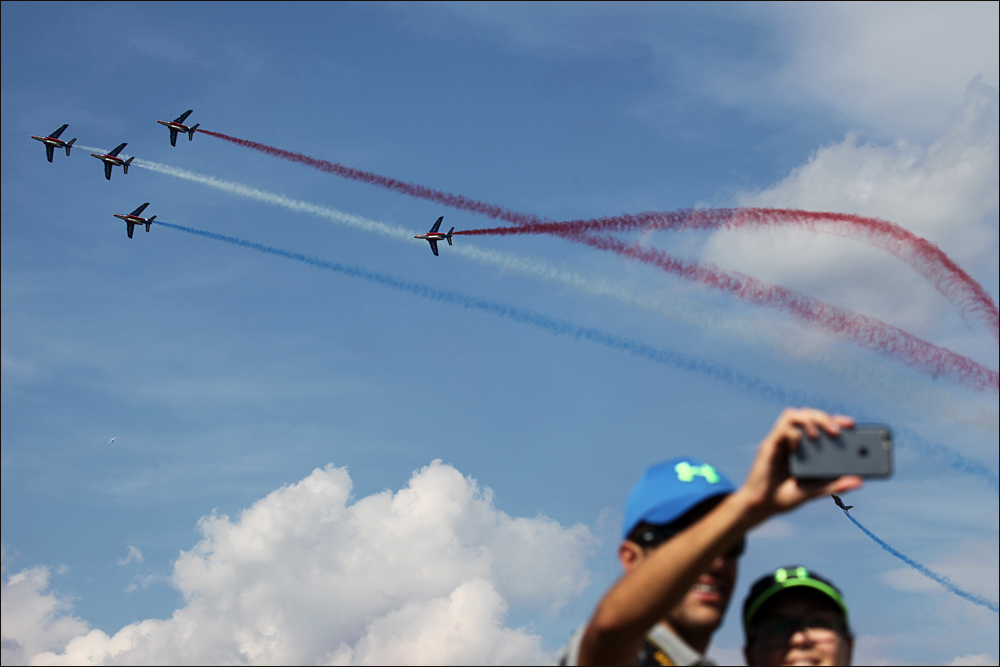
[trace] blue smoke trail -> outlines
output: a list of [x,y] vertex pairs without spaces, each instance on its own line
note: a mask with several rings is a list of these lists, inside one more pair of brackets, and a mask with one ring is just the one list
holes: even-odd
[[859,522],[845,510],[844,513],[854,524],[883,549],[918,571],[925,576],[940,584],[949,591],[973,603],[987,608],[996,613],[1000,613],[1000,605],[996,602],[962,589],[955,584],[946,576],[934,572],[891,547]]
[[[1000,493],[1000,479],[983,463],[973,458],[967,457],[953,449],[939,443],[930,442],[911,430],[904,427],[894,428],[897,443],[911,445],[917,451],[929,457],[937,457],[943,460],[954,470],[981,478],[989,484],[995,493]],[[845,412],[842,414],[858,414]]]
[[766,396],[784,404],[803,404],[818,405],[819,398],[777,387],[758,377],[733,371],[708,362],[596,329],[559,321],[534,312],[497,302],[476,298],[456,291],[442,290],[360,268],[336,263],[242,239],[156,220],[153,224],[304,263],[319,268],[350,276],[440,302],[484,312],[541,328],[555,334],[579,340],[587,340],[620,351],[685,370],[704,374],[732,385],[739,385],[754,393]]
[[[484,312],[541,328],[557,335],[584,340],[683,370],[703,374],[731,385],[739,386],[753,393],[770,398],[783,405],[810,405],[833,413],[852,414],[865,421],[863,412],[808,393],[776,387],[759,377],[738,372],[698,359],[596,329],[559,321],[531,311],[496,302],[475,298],[456,291],[441,290],[356,267],[347,266],[237,238],[156,220],[154,224],[307,264],[315,267],[358,278],[436,301]],[[954,469],[983,478],[996,492],[1000,492],[1000,479],[983,464],[973,459],[969,459],[944,445],[930,443],[908,429],[898,427],[896,434],[923,453],[944,458]]]

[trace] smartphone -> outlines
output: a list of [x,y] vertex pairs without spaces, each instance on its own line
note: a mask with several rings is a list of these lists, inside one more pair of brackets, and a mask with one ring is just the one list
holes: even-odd
[[796,451],[789,453],[789,468],[792,476],[805,479],[828,479],[848,475],[882,478],[890,477],[893,470],[893,439],[891,427],[883,424],[857,424],[853,428],[841,429],[840,435],[833,437],[821,430],[819,438],[811,439],[800,426],[803,436]]

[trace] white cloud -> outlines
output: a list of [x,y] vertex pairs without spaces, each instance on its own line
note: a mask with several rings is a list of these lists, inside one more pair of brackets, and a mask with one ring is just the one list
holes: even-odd
[[[996,222],[1000,171],[998,144],[998,91],[975,80],[968,87],[962,114],[944,135],[926,149],[901,141],[891,145],[861,143],[851,134],[843,142],[821,148],[779,183],[763,191],[742,193],[737,196],[738,205],[846,212],[885,218],[935,243],[976,278],[983,281],[996,276],[998,263]],[[705,247],[705,258],[728,270],[734,270],[800,290],[842,306],[874,316],[924,336],[939,335],[943,317],[956,310],[915,271],[885,253],[855,241],[781,227],[781,229],[726,231],[714,234]]]
[[126,557],[117,560],[119,566],[125,566],[133,562],[143,562],[143,556],[139,548],[129,545],[128,548],[128,553]]
[[985,654],[973,655],[968,655],[956,658],[949,664],[955,666],[996,665],[998,665],[998,659],[988,654],[984,653]]
[[785,57],[771,81],[775,94],[789,102],[809,100],[833,107],[851,121],[893,137],[934,134],[946,126],[966,83],[981,74],[986,85],[997,87],[1000,34],[997,3],[926,2],[905,4],[887,2],[879,3],[812,3],[805,5],[786,4],[763,8],[779,26],[779,37],[785,45]]
[[[61,651],[69,641],[87,630],[87,624],[72,616],[69,603],[46,590],[49,586],[50,569],[42,566],[35,566],[9,576],[4,566],[4,579],[0,601],[0,624],[2,631],[0,650],[3,665],[24,664],[33,656],[46,651]],[[2,556],[6,561],[6,550]]]
[[[582,591],[589,579],[584,557],[593,537],[584,525],[565,528],[545,517],[513,518],[494,508],[491,492],[437,460],[414,474],[407,487],[395,493],[386,491],[351,502],[351,482],[346,470],[329,466],[254,503],[235,520],[214,513],[198,522],[203,539],[176,560],[172,582],[184,595],[185,604],[166,620],[147,620],[129,625],[110,636],[66,615],[67,607],[46,591],[45,568],[32,568],[10,578],[13,583],[36,577],[25,595],[8,599],[8,584],[4,590],[4,634],[37,664],[162,663],[462,663],[535,663],[547,660],[539,637],[522,628],[507,628],[504,624],[510,606],[553,612]],[[7,619],[41,603],[49,600],[48,615],[35,613],[9,633]],[[54,622],[63,622],[69,630],[53,631]]]
[[[428,16],[445,10],[476,26],[490,26],[514,48],[528,50],[558,49],[570,53],[649,53],[649,60],[666,82],[683,85],[692,93],[769,116],[821,109],[831,112],[850,125],[891,137],[905,136],[918,140],[937,136],[950,121],[966,84],[980,74],[985,85],[1000,86],[1000,65],[996,56],[1000,46],[1000,14],[997,3],[955,2],[893,3],[784,3],[689,7],[622,2],[569,4],[451,3],[402,9],[408,24],[434,30]],[[690,36],[705,30],[702,20],[725,32],[727,47],[678,34],[678,23],[691,26]]]

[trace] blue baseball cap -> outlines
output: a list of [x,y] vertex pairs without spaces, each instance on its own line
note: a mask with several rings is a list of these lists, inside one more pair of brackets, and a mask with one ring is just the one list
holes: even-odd
[[626,540],[639,524],[665,525],[677,520],[698,504],[713,497],[727,495],[737,490],[732,482],[710,465],[690,457],[683,457],[666,461],[648,468],[630,493],[626,503],[622,537]]

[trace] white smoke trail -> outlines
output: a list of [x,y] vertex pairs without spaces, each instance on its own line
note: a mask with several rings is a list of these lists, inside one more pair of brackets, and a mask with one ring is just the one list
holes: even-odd
[[[595,278],[553,266],[541,259],[523,255],[511,255],[479,248],[463,240],[460,245],[449,248],[449,252],[476,262],[538,279],[561,284],[582,293],[611,298],[627,305],[639,307],[691,326],[726,333],[749,343],[768,346],[800,363],[807,362],[821,366],[825,372],[880,396],[904,402],[916,408],[922,416],[932,416],[952,423],[973,427],[992,435],[1000,435],[1000,413],[977,404],[967,405],[942,388],[929,388],[926,383],[900,377],[888,369],[867,364],[861,365],[839,350],[798,343],[775,327],[671,295],[669,304],[662,295],[654,296],[632,285],[605,278]],[[136,157],[131,165],[166,175],[202,184],[232,194],[318,217],[407,243],[416,243],[411,230],[340,211],[330,207],[294,199],[239,183],[141,159]],[[86,151],[107,152],[98,148],[77,146]]]

